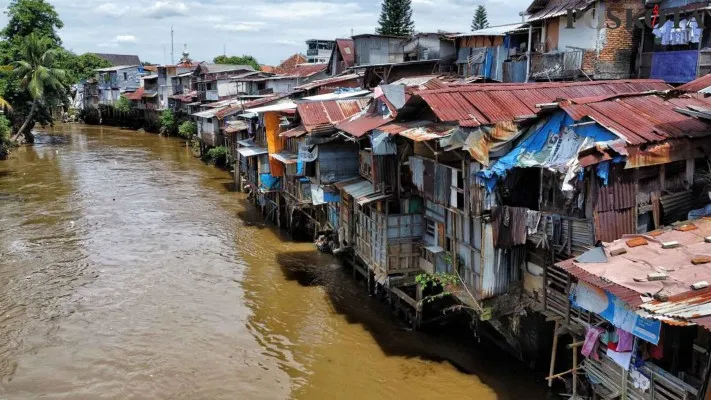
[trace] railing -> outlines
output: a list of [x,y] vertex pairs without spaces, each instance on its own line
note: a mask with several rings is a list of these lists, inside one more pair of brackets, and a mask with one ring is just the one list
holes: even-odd
[[540,79],[558,79],[576,75],[582,70],[583,58],[583,50],[570,51],[551,53],[536,53],[532,54],[531,63],[531,76]]

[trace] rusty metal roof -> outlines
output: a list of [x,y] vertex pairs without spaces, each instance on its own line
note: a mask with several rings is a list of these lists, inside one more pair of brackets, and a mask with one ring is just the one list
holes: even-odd
[[354,59],[355,53],[354,44],[352,39],[336,39],[336,43],[337,47],[341,54],[344,61],[346,67],[350,67],[354,65]]
[[458,122],[460,126],[473,127],[505,121],[512,121],[534,117],[538,109],[536,105],[568,99],[642,92],[667,90],[672,87],[660,80],[644,79],[628,80],[577,82],[559,82],[519,84],[477,84],[447,87],[443,89],[418,91],[413,94],[423,99],[442,122]]
[[[668,319],[696,323],[711,331],[711,288],[693,290],[690,285],[702,281],[711,282],[711,263],[694,264],[691,260],[697,257],[711,255],[711,243],[705,243],[705,237],[711,235],[711,219],[688,221],[677,226],[643,235],[629,235],[610,243],[605,243],[604,250],[608,261],[600,263],[585,263],[572,259],[555,264],[577,278],[611,293],[635,309],[640,308],[645,311],[647,316],[664,320]],[[667,274],[666,280],[656,281],[646,280],[649,273],[661,273]],[[634,247],[627,245],[628,240],[639,237],[646,239],[646,244]],[[655,295],[663,295],[669,298],[665,301],[656,300],[646,301],[641,296],[650,298]],[[664,249],[662,243],[677,241],[680,247]],[[615,249],[624,249],[626,253],[611,257],[610,251]]]
[[300,125],[296,127],[286,131],[279,134],[280,137],[285,137],[289,138],[294,137],[299,137],[307,133],[307,132],[303,125]]
[[318,80],[302,85],[298,86],[294,88],[295,91],[302,90],[308,90],[328,85],[333,84],[344,82],[360,78],[360,75],[356,74],[348,74],[344,75]]
[[676,90],[687,92],[707,92],[708,89],[711,88],[711,73],[703,76],[685,84],[677,87]]
[[527,21],[529,22],[551,18],[558,17],[566,14],[568,10],[578,10],[585,9],[595,2],[595,0],[536,0],[529,6],[528,11],[529,15]]
[[310,133],[316,130],[330,129],[339,122],[349,117],[362,111],[367,105],[370,99],[366,98],[357,98],[353,99],[348,99],[324,101],[298,102],[297,107],[297,111],[306,130]]
[[624,138],[628,144],[637,145],[662,141],[673,138],[696,137],[705,137],[711,135],[711,123],[681,113],[676,110],[692,106],[711,108],[711,100],[696,98],[673,99],[667,100],[656,94],[643,94],[634,96],[621,96],[613,98],[605,97],[577,99],[561,102],[560,106],[576,121],[589,117]]
[[336,128],[358,138],[363,136],[368,132],[395,120],[392,115],[383,115],[374,111],[373,106],[366,112],[354,115],[347,119],[336,124]]
[[136,101],[141,100],[142,97],[145,91],[144,87],[139,87],[135,92],[129,93],[124,94],[124,95],[128,100],[132,100]]
[[391,123],[377,128],[377,130],[393,135],[399,135],[418,142],[436,139],[438,139],[452,134],[457,127],[456,125],[440,123],[436,123],[431,121],[415,121],[402,123],[401,122]]

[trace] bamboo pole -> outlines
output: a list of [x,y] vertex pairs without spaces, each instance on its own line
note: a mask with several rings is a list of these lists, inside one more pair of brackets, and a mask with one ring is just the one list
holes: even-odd
[[555,366],[555,360],[557,352],[558,338],[558,332],[559,322],[557,319],[555,322],[554,333],[551,358],[549,372],[549,377],[547,378],[549,387],[552,387],[552,384],[554,377],[553,375]]

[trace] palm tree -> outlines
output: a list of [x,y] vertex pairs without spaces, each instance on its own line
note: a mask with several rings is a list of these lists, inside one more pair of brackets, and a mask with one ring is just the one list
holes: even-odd
[[44,101],[46,91],[49,90],[63,91],[62,81],[65,76],[65,71],[61,69],[53,68],[54,61],[57,54],[57,49],[53,46],[53,42],[48,38],[33,33],[25,37],[23,45],[20,50],[20,60],[16,61],[12,64],[14,68],[12,72],[22,79],[22,84],[28,91],[32,99],[32,105],[24,123],[13,138],[16,142],[29,126],[40,102]]

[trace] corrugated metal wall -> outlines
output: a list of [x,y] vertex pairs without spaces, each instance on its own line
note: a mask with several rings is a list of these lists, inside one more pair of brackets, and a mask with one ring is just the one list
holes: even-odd
[[610,170],[609,185],[598,188],[598,195],[594,211],[595,231],[596,239],[606,242],[610,242],[619,238],[625,234],[632,234],[637,232],[637,221],[636,208],[637,190],[631,170],[625,171],[622,166],[616,165]]
[[359,149],[357,144],[340,143],[338,144],[324,144],[318,146],[318,177],[321,184],[329,184],[345,180],[359,176]]

